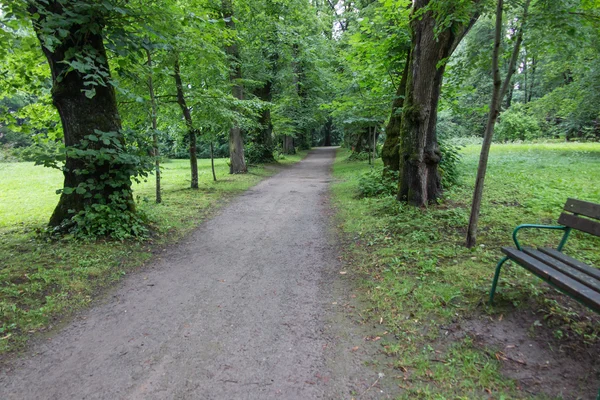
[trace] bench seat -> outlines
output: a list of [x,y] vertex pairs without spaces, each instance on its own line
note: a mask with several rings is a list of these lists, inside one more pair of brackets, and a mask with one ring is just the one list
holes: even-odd
[[536,250],[525,246],[520,250],[510,247],[505,247],[501,250],[510,260],[514,261],[532,273],[595,311],[600,313],[600,270],[587,265],[553,249],[541,248]]

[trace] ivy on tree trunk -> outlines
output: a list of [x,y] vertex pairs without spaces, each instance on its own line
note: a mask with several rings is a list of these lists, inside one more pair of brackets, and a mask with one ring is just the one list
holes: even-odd
[[[115,92],[110,80],[111,76],[103,40],[104,14],[92,13],[93,7],[81,11],[76,9],[75,2],[63,1],[38,1],[30,3],[28,10],[52,74],[52,100],[60,116],[64,134],[64,142],[67,149],[64,171],[64,187],[59,201],[48,223],[53,227],[70,226],[64,223],[93,204],[109,205],[118,200],[130,211],[136,211],[131,189],[131,180],[128,174],[129,165],[117,163],[102,162],[93,157],[84,157],[74,149],[85,149],[99,153],[112,152],[123,143],[121,120],[118,112]],[[98,140],[97,132],[112,132],[114,140]],[[78,15],[77,12],[88,12],[89,15]],[[85,26],[76,21],[87,20]],[[119,171],[124,172],[118,178]]]

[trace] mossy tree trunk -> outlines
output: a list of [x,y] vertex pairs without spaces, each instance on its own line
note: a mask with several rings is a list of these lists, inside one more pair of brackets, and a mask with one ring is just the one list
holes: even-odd
[[[414,18],[411,23],[412,45],[406,83],[406,90],[401,118],[399,141],[400,149],[399,170],[400,181],[398,195],[399,200],[417,206],[425,206],[438,200],[442,193],[441,179],[438,171],[441,155],[436,133],[437,111],[446,61],[468,30],[476,21],[478,14],[474,11],[470,22],[456,22],[441,32],[437,31],[436,20],[432,11],[427,11],[418,18]],[[413,13],[417,13],[423,8],[429,5],[430,0],[414,0]]]
[[410,53],[409,51],[407,58],[401,80],[396,92],[396,95],[392,105],[392,110],[390,118],[385,130],[386,138],[382,150],[382,160],[385,168],[384,173],[387,171],[399,171],[400,159],[399,138],[400,134],[401,116],[402,110],[404,103],[404,98],[406,91],[406,85],[410,60]]
[[[70,9],[73,3],[54,1],[40,2],[30,4],[28,10],[52,74],[52,100],[60,116],[64,134],[64,142],[67,149],[80,147],[87,136],[94,135],[96,130],[103,132],[115,132],[121,140],[121,120],[118,112],[115,92],[110,83],[110,71],[103,41],[103,32],[104,20],[102,15],[89,15],[89,24],[84,26],[73,22],[74,10]],[[132,196],[130,179],[121,179],[113,186],[110,180],[115,170],[129,168],[125,165],[91,164],[95,161],[85,158],[72,156],[67,151],[64,173],[64,188],[85,187],[86,182],[94,181],[101,189],[93,191],[93,197],[88,193],[69,193],[63,192],[49,222],[49,226],[58,227],[91,204],[109,204],[113,201],[111,195],[118,193],[121,200],[126,202],[131,211],[136,210]],[[70,64],[85,56],[89,57],[93,66],[88,69],[101,72],[94,82],[88,75],[89,71],[81,71],[71,68]],[[88,147],[98,150],[106,148],[113,149],[115,144],[98,141]],[[53,37],[58,41],[50,50],[45,44],[50,31],[54,33]],[[68,31],[67,35],[58,35],[59,29]],[[93,86],[96,92],[90,91]],[[88,175],[82,171],[89,171]]]

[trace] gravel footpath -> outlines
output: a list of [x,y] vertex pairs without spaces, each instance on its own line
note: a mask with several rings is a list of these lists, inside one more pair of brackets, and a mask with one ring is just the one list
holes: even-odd
[[378,378],[376,371],[363,369],[361,352],[347,350],[362,342],[361,334],[353,331],[355,324],[333,305],[347,298],[348,287],[341,282],[335,244],[331,239],[328,192],[335,149],[321,148],[311,152],[305,160],[264,181],[235,200],[183,241],[170,248],[144,270],[129,277],[104,301],[82,314],[52,337],[34,344],[25,356],[4,363],[0,372],[0,399],[285,399],[350,398],[365,391],[362,397],[388,397],[370,385]]

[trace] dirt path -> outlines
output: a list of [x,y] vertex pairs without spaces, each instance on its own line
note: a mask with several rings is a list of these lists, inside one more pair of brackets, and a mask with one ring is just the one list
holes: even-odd
[[327,192],[334,149],[316,149],[302,162],[261,183],[241,196],[179,245],[172,248],[145,270],[128,278],[107,300],[82,315],[50,339],[36,343],[25,357],[4,365],[0,374],[0,399],[271,399],[351,398],[364,393],[361,398],[388,398],[381,390],[370,386],[377,378],[377,373],[362,366],[359,352],[350,356],[347,350],[362,340],[360,330],[331,305],[347,296],[348,286],[341,282],[335,248],[328,236],[329,221]]

